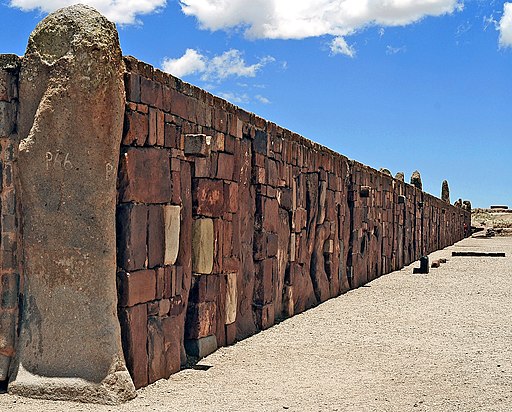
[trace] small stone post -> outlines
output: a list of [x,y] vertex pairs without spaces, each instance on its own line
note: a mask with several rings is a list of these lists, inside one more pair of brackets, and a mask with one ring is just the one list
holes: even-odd
[[56,11],[44,19],[31,34],[20,72],[19,139],[19,189],[22,214],[24,284],[21,329],[14,373],[9,384],[9,392],[26,396],[114,404],[135,397],[135,390],[124,362],[117,311],[115,207],[116,203],[116,180],[125,105],[122,58],[116,27],[91,7],[76,5]]
[[445,180],[442,182],[441,199],[444,201],[448,203],[450,203],[450,196],[449,185],[447,180]]

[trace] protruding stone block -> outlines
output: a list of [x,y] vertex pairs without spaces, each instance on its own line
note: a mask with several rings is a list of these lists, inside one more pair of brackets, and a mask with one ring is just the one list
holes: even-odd
[[185,146],[185,154],[191,156],[206,157],[210,155],[211,151],[211,137],[203,134],[188,134],[184,136]]
[[194,220],[193,225],[192,250],[192,258],[193,272],[200,274],[211,274],[213,269],[214,251],[214,227],[212,219],[204,218]]
[[225,324],[233,324],[236,320],[237,310],[237,273],[230,273],[226,275],[227,284],[226,282],[226,302],[225,306],[226,318]]
[[9,391],[19,395],[113,404],[135,397],[134,386],[124,363],[117,308],[116,271],[116,182],[125,107],[122,55],[115,26],[89,6],[75,5],[52,13],[41,22],[31,34],[20,72],[18,130],[21,141],[19,147],[19,193],[23,210],[22,231],[23,235],[24,283],[21,328],[14,371],[9,384]]
[[166,205],[164,208],[165,241],[164,265],[174,265],[178,256],[180,235],[180,220],[181,208],[180,206]]
[[215,335],[211,335],[206,337],[195,340],[185,340],[185,347],[188,354],[195,357],[202,358],[207,356],[216,351],[218,347],[217,340]]

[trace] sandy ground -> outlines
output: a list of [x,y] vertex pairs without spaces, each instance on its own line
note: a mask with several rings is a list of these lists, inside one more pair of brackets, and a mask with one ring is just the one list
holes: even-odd
[[[448,257],[447,263],[425,275],[412,275],[412,265],[402,270],[380,278],[368,285],[325,303],[231,347],[221,349],[199,363],[212,367],[207,370],[186,370],[139,391],[137,399],[120,407],[90,405],[25,399],[5,394],[0,395],[0,411],[195,411],[465,411],[512,411],[512,237],[484,239],[468,239],[454,246],[432,254],[431,258]],[[451,250],[502,251],[507,253],[507,258],[477,258],[451,257]]]

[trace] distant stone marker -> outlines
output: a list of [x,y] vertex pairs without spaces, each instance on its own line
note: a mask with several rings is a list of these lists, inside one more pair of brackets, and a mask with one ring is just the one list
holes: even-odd
[[397,172],[395,176],[395,179],[398,181],[404,182],[405,180],[405,176],[403,172]]
[[442,182],[441,199],[444,201],[448,203],[450,203],[450,196],[449,185],[447,180],[445,180]]
[[20,74],[19,147],[20,192],[23,215],[22,227],[25,283],[20,338],[15,369],[9,385],[10,392],[26,396],[114,404],[135,397],[134,387],[124,362],[117,314],[115,213],[116,201],[116,181],[124,111],[124,95],[121,51],[115,26],[89,6],[76,5],[52,13],[41,22],[31,34]]
[[413,172],[410,179],[410,184],[414,186],[420,190],[422,190],[422,182],[420,172],[416,170],[416,171]]

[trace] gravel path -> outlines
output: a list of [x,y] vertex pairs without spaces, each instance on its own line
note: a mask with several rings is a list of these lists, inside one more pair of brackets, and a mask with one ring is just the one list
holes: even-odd
[[[120,407],[112,407],[32,400],[1,394],[0,411],[181,411],[407,411],[512,411],[512,237],[485,239],[469,239],[431,255],[431,260],[446,256],[448,262],[428,275],[411,275],[413,265],[378,279],[368,285],[325,303],[231,347],[221,349],[199,364],[211,366],[208,370],[186,370],[139,391],[137,399]],[[499,251],[506,252],[507,258],[481,258],[451,257],[452,250]]]

